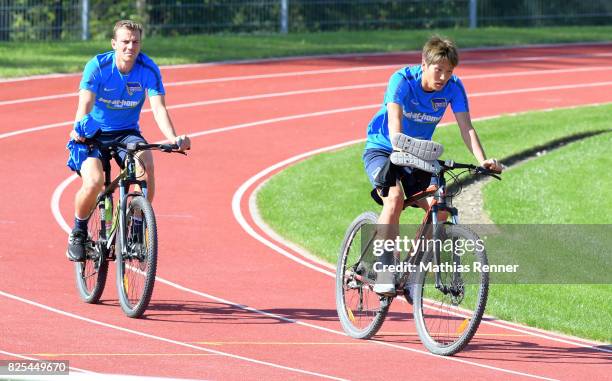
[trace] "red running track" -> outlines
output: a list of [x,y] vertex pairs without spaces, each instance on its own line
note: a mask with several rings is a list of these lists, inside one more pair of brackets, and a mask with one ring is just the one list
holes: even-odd
[[[433,357],[419,343],[407,304],[396,302],[376,340],[357,341],[342,334],[335,312],[334,283],[328,268],[306,258],[268,236],[254,221],[248,204],[255,187],[285,164],[308,152],[363,138],[366,125],[381,101],[387,79],[396,68],[418,62],[418,53],[322,57],[163,68],[171,113],[178,129],[195,137],[189,158],[156,155],[158,189],[155,204],[160,240],[159,277],[149,310],[141,320],[126,319],[118,306],[114,284],[114,266],[101,305],[85,305],[78,300],[72,265],[65,258],[65,221],[71,221],[73,197],[78,185],[65,167],[65,144],[75,110],[78,75],[0,82],[0,127],[2,194],[4,202],[0,206],[0,358],[69,359],[72,367],[98,373],[204,379],[451,379],[611,379],[611,349],[603,345],[489,319],[462,353],[452,358]],[[530,110],[612,102],[612,44],[466,50],[457,72],[463,79],[470,96],[473,118]],[[141,120],[145,135],[151,140],[162,138],[149,112],[144,113]]]

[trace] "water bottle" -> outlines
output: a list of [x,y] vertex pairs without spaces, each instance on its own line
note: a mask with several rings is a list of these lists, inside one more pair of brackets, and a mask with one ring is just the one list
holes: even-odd
[[112,225],[112,216],[113,218],[112,203],[110,197],[106,197],[105,199],[104,206],[104,216],[106,232],[106,238],[110,237]]

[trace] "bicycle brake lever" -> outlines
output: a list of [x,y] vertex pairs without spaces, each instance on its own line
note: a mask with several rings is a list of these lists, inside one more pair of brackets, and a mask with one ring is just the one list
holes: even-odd
[[501,172],[498,172],[492,171],[488,169],[480,167],[479,167],[475,169],[475,174],[482,175],[490,176],[497,179],[501,181],[502,180],[500,176],[497,174],[501,174]]

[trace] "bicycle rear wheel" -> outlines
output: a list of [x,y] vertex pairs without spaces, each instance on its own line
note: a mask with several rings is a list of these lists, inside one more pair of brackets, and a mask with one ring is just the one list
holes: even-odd
[[[117,241],[121,241],[116,250],[117,262],[117,285],[120,304],[124,312],[128,317],[137,318],[141,316],[148,306],[153,292],[156,272],[157,258],[157,231],[155,217],[150,203],[142,196],[137,196],[130,199],[126,208],[126,226]],[[143,219],[141,228],[137,228],[134,223],[134,217]]]
[[349,227],[343,241],[338,259],[336,275],[336,300],[337,312],[344,331],[351,337],[362,339],[367,339],[376,334],[382,325],[387,314],[392,298],[379,296],[372,290],[376,279],[372,271],[372,263],[364,263],[372,258],[367,258],[367,253],[376,232],[377,215],[372,212],[365,212],[356,218]]
[[[474,232],[463,226],[445,224],[439,227],[440,232],[435,235],[441,241],[440,260],[437,270],[434,266],[432,250],[427,251],[417,269],[413,288],[414,308],[414,317],[418,334],[422,342],[428,350],[437,355],[452,355],[462,350],[473,337],[481,321],[486,306],[489,282],[488,271],[475,271],[475,265],[481,267],[488,264],[484,245],[476,244],[467,251],[465,242],[483,243]],[[442,284],[442,289],[436,288],[434,271],[439,271]],[[469,267],[469,271],[461,271]]]
[[88,230],[89,234],[87,242],[85,244],[85,253],[86,257],[84,262],[79,262],[75,263],[76,282],[80,297],[84,302],[94,304],[98,302],[104,290],[106,282],[108,270],[108,262],[105,257],[104,243],[100,241],[101,217],[100,212],[100,208],[97,206],[90,217],[88,225]]

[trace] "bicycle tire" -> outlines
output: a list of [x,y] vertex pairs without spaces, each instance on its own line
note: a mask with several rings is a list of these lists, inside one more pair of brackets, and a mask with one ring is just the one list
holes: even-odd
[[[134,196],[128,202],[125,215],[126,221],[123,232],[117,239],[118,243],[116,251],[117,271],[116,277],[119,300],[122,309],[128,317],[137,318],[141,316],[148,307],[153,291],[155,280],[157,261],[157,230],[155,217],[151,204],[142,196]],[[131,219],[135,211],[140,211],[142,216],[142,241],[138,247],[134,238],[130,233],[131,225]],[[142,283],[142,291],[136,286]],[[122,250],[126,244],[126,250]]]
[[[433,273],[419,264],[415,277],[415,282],[412,286],[412,293],[414,300],[414,317],[417,331],[421,341],[428,350],[436,355],[450,356],[459,352],[470,342],[477,330],[485,310],[488,295],[489,277],[487,272],[461,274],[461,296],[449,296],[437,290],[433,284]],[[444,224],[444,239],[464,239],[478,242],[479,238],[474,232],[463,226]],[[475,249],[466,257],[467,253],[461,256],[461,265],[478,261],[481,265],[488,265],[484,244],[481,249]],[[427,251],[420,262],[425,265],[433,260],[432,251]],[[449,280],[447,276],[442,282],[446,285]],[[473,277],[467,283],[464,279],[469,277]],[[437,332],[446,329],[448,332]],[[448,254],[449,259],[454,254]],[[426,314],[425,309],[430,310]],[[445,302],[450,301],[449,305]]]
[[75,268],[76,282],[80,297],[85,303],[94,304],[98,302],[105,288],[108,270],[108,262],[105,257],[100,241],[100,223],[101,219],[99,207],[96,207],[89,219],[88,228],[89,236],[85,246],[86,257],[84,262],[79,262],[75,263]]
[[[360,258],[359,250],[354,246],[360,246],[361,233],[365,225],[377,224],[378,216],[372,212],[364,212],[355,219],[346,231],[338,258],[336,276],[336,304],[338,316],[343,329],[349,336],[359,339],[367,339],[376,334],[381,327],[387,315],[392,298],[379,296],[372,291],[372,284],[365,283],[354,279],[347,271],[349,267],[357,267],[357,263],[347,265],[350,256],[352,260]],[[357,307],[353,309],[354,293],[356,291],[359,302]],[[368,308],[370,300],[378,305],[373,309]],[[351,295],[347,295],[347,291],[353,291]],[[363,308],[364,295],[366,308]]]

